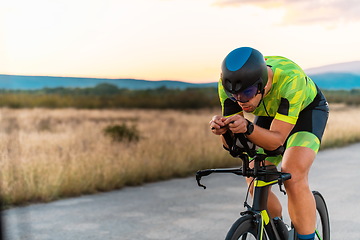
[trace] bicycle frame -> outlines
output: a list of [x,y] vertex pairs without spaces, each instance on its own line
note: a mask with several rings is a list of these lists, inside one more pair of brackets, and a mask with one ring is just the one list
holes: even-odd
[[[245,214],[250,214],[254,215],[255,219],[261,219],[256,223],[259,225],[257,237],[259,240],[263,238],[263,234],[266,232],[270,239],[281,239],[271,217],[269,215],[267,209],[268,196],[269,190],[271,185],[278,184],[281,186],[282,182],[291,176],[284,175],[284,179],[275,175],[267,175],[261,176],[256,177],[253,183],[254,187],[254,194],[252,206]],[[268,172],[278,173],[276,166],[272,165],[268,166],[264,166],[265,171]]]
[[196,177],[198,185],[206,189],[206,187],[200,183],[201,177],[209,175],[213,173],[231,173],[248,177],[254,177],[253,185],[254,187],[253,201],[251,207],[247,202],[247,197],[243,205],[248,208],[248,210],[240,213],[242,216],[247,215],[252,215],[255,222],[258,226],[258,230],[257,239],[263,239],[263,234],[266,232],[270,239],[274,239],[281,240],[273,221],[268,214],[267,207],[268,196],[270,185],[279,184],[281,192],[286,192],[281,189],[283,182],[291,178],[290,173],[284,173],[277,171],[276,165],[271,165],[265,166],[264,161],[267,155],[259,154],[255,155],[254,160],[254,168],[250,170],[249,163],[249,158],[247,154],[242,154],[239,156],[242,160],[243,164],[242,168],[213,169],[201,170],[197,172]]
[[[196,178],[198,185],[206,189],[206,187],[200,183],[202,177],[215,173],[230,173],[246,177],[250,177],[254,178],[248,189],[244,205],[248,210],[240,213],[244,217],[241,217],[233,224],[228,233],[226,239],[232,239],[240,224],[249,224],[251,222],[257,225],[254,228],[250,226],[252,230],[250,234],[257,234],[257,239],[262,240],[265,233],[270,240],[280,240],[280,236],[286,238],[287,234],[283,232],[288,229],[281,229],[280,233],[275,226],[275,223],[268,213],[267,208],[268,195],[271,185],[278,184],[281,192],[286,193],[282,188],[283,183],[292,177],[289,173],[279,172],[274,165],[265,166],[265,157],[282,154],[284,150],[282,146],[275,150],[271,151],[265,151],[268,155],[256,153],[255,144],[249,144],[249,142],[244,134],[231,134],[228,130],[223,136],[227,145],[223,147],[234,157],[239,157],[242,161],[242,168],[213,169],[201,170],[196,173]],[[315,230],[316,236],[321,240],[323,236],[325,240],[330,240],[330,232],[329,217],[325,201],[321,194],[316,191],[312,191],[315,199],[317,212],[320,214],[321,227],[321,234],[317,229]],[[297,233],[291,223],[291,230],[288,232],[289,240],[297,240]],[[252,206],[247,203],[248,196],[252,183],[254,190]],[[254,164],[253,168],[249,168],[249,156],[253,158]],[[257,233],[253,232],[257,229]],[[242,234],[243,232],[236,234]]]

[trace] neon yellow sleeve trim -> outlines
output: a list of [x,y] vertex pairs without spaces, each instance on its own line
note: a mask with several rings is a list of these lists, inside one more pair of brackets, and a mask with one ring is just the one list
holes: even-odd
[[275,119],[286,122],[292,124],[294,124],[295,125],[297,121],[298,118],[296,117],[288,116],[281,114],[277,113],[275,116]]

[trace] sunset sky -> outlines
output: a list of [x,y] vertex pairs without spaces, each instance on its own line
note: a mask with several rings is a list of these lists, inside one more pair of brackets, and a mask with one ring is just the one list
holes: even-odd
[[292,59],[305,69],[335,63],[360,60],[360,5],[359,0],[178,0],[5,0],[0,3],[0,74],[63,76],[112,78],[130,78],[152,80],[177,80],[191,82],[212,82],[217,81],[222,60],[232,49],[243,46],[252,46],[266,55],[281,55]]

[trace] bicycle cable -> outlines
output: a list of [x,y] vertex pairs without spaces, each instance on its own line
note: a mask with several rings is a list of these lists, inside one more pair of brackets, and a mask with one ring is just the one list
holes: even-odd
[[248,208],[249,210],[251,207],[247,202],[250,190],[251,185],[253,185],[255,179],[254,177],[248,186],[246,197],[244,203],[244,207]]
[[262,100],[263,106],[268,117],[270,117],[270,116],[267,110],[263,99]]

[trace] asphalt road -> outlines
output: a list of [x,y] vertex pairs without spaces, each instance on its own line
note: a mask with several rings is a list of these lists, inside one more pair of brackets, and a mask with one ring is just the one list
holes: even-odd
[[[204,178],[204,183],[209,188],[205,190],[197,187],[194,177],[147,184],[141,187],[130,187],[117,191],[62,200],[46,204],[36,204],[25,207],[13,208],[2,213],[5,220],[5,240],[79,240],[128,239],[197,239],[223,239],[228,229],[237,218],[243,209],[242,205],[246,190],[244,180],[235,175],[218,174]],[[356,240],[360,239],[360,156],[359,152],[360,144],[356,144],[344,148],[321,151],[318,155],[311,172],[310,180],[312,189],[320,191],[326,199],[330,213],[332,233],[332,239],[339,239]],[[286,196],[279,195],[282,201],[286,206]]]

